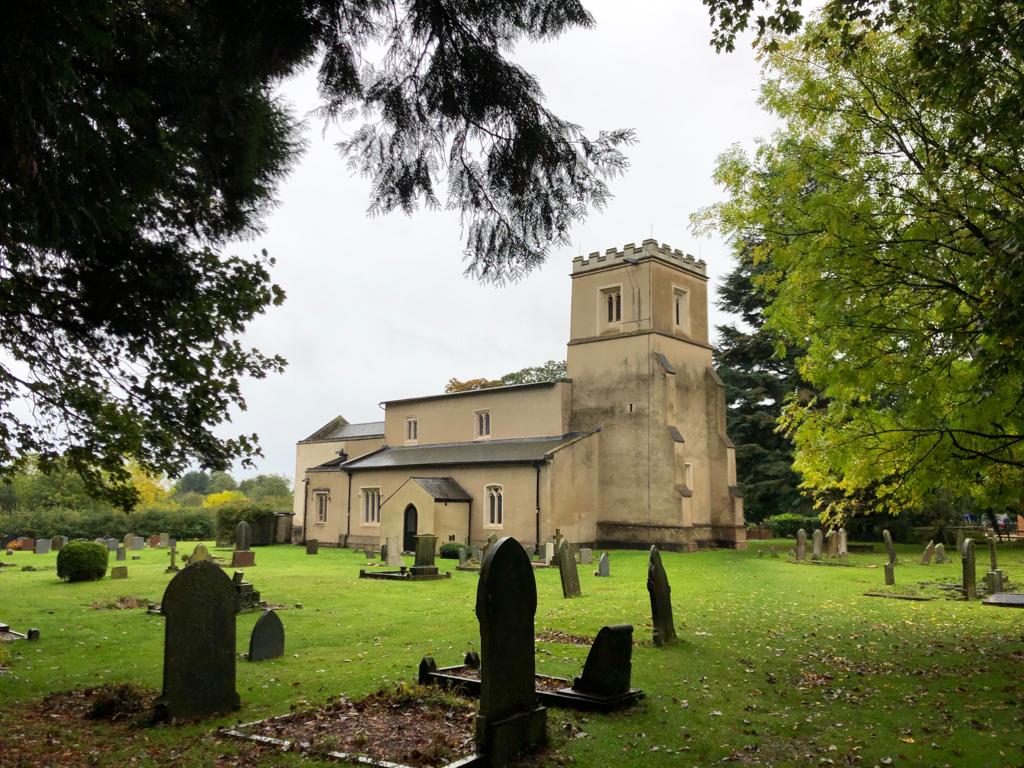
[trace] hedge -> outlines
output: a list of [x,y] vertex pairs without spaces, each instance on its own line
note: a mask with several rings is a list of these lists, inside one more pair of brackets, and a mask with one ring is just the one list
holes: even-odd
[[815,516],[806,516],[795,513],[783,513],[766,518],[760,523],[772,531],[773,536],[777,538],[786,538],[795,537],[800,528],[804,528],[809,533],[821,525],[819,518]]

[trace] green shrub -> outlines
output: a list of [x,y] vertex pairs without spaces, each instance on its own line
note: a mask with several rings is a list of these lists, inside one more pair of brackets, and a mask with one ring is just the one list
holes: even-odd
[[803,528],[809,533],[815,528],[820,526],[820,520],[815,516],[806,516],[795,513],[783,513],[766,518],[761,524],[769,528],[775,538],[785,538],[794,537],[799,529]]
[[455,542],[446,542],[440,546],[440,558],[445,559],[458,559],[460,550],[465,549],[465,546]]
[[275,511],[267,504],[244,499],[227,502],[216,507],[216,540],[226,542],[232,540],[238,523],[244,519],[252,528],[252,539],[255,544],[263,538],[257,533],[257,529],[265,532],[273,530]]
[[58,553],[57,560],[57,574],[59,578],[71,582],[97,580],[103,578],[107,570],[108,556],[108,550],[105,546],[91,542],[76,541],[67,543]]

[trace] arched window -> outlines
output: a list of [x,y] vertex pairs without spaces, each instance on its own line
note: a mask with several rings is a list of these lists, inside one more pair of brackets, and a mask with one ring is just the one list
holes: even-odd
[[485,488],[486,526],[499,527],[503,525],[503,490],[501,485],[490,485]]
[[604,323],[606,326],[615,325],[621,322],[622,318],[622,295],[621,286],[616,286],[601,289],[600,296],[604,303]]

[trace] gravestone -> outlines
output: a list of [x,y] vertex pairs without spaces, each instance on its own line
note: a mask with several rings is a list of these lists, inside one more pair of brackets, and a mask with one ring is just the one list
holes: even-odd
[[113,580],[127,579],[127,566],[113,566],[110,570],[110,578]]
[[122,562],[126,560],[126,551],[123,545],[122,545],[117,548],[116,555],[116,562]]
[[602,627],[596,637],[586,660],[581,676],[574,679],[572,689],[584,693],[602,696],[613,696],[626,693],[630,690],[631,676],[632,626],[627,624]]
[[212,562],[212,557],[203,543],[196,544],[196,546],[188,560],[188,564],[191,565],[198,562],[205,561]]
[[400,568],[404,566],[404,562],[401,553],[401,542],[399,536],[387,537],[387,556],[386,565],[389,567],[396,567]]
[[822,554],[823,535],[821,529],[815,529],[812,538],[812,560],[817,561],[821,560]]
[[926,547],[922,556],[921,563],[923,565],[930,565],[935,549],[935,545],[933,541],[929,541]]
[[318,555],[319,541],[315,539],[311,539],[306,541],[306,555]]
[[995,594],[1003,591],[1004,587],[1005,577],[1002,571],[998,567],[996,544],[996,539],[991,537],[987,541],[989,551],[990,563],[990,567],[985,577],[986,587],[990,593]]
[[894,569],[894,565],[891,561],[884,564],[884,571],[885,585],[890,586],[895,585]]
[[838,532],[838,555],[840,558],[844,558],[848,557],[848,546],[847,533],[845,528],[840,528]]
[[651,602],[653,633],[653,641],[655,646],[662,646],[675,641],[677,637],[673,620],[671,602],[671,589],[661,560],[660,553],[655,545],[650,550],[648,567],[647,586]]
[[137,536],[132,539],[131,549],[135,551],[140,551],[145,549],[145,538]]
[[578,551],[580,564],[588,564],[592,563],[593,557],[593,553],[592,549],[588,548],[580,548]]
[[207,560],[192,563],[172,578],[161,600],[161,612],[166,618],[162,694],[157,703],[158,711],[166,718],[192,719],[229,712],[239,708],[240,700],[236,687],[236,595],[232,582],[220,567]]
[[381,546],[380,555],[380,560],[382,563],[386,563],[388,558],[388,554],[389,548],[386,540]]
[[828,546],[827,550],[829,557],[838,557],[838,532],[834,529],[830,529],[827,536]]
[[237,551],[249,551],[250,547],[251,533],[249,523],[242,519],[236,526],[234,534],[234,549]]
[[364,556],[367,560],[371,560],[376,559],[377,554],[373,546],[367,545],[364,548]]
[[604,577],[610,577],[610,565],[608,553],[606,552],[601,555],[598,564],[598,568],[595,572],[595,576]]
[[798,561],[803,561],[806,556],[806,549],[807,537],[806,532],[802,527],[797,531],[797,535],[796,537],[797,541],[795,559]]
[[977,598],[975,545],[973,538],[965,538],[961,552],[962,570],[962,587],[964,594],[965,600],[972,600]]
[[34,554],[50,554],[52,541],[49,539],[38,539],[35,541]]
[[459,566],[465,566],[468,561],[468,552],[464,547],[460,547],[458,551]]
[[148,538],[147,543],[149,548],[158,548],[160,542],[160,538],[158,534],[153,534]]
[[159,537],[159,542],[158,546],[162,548],[170,548],[170,538],[169,533],[161,533]]
[[998,570],[996,540],[993,538],[989,538],[987,542],[989,551],[990,563],[990,571],[994,571]]
[[128,533],[123,538],[122,542],[126,549],[131,549],[133,545],[134,539],[134,534]]
[[886,549],[888,561],[895,565],[897,561],[896,551],[894,545],[891,535],[888,529],[884,529],[882,533]]
[[475,731],[477,750],[492,766],[507,766],[518,756],[544,744],[546,740],[546,710],[537,704],[535,681],[534,619],[537,603],[536,585],[529,556],[516,539],[507,536],[489,547],[483,561],[477,590],[476,611],[481,633],[480,699]]
[[553,538],[553,542],[555,551],[557,557],[557,552],[560,547],[563,537],[559,528],[556,528]]
[[176,563],[176,556],[177,554],[176,547],[171,547],[169,551],[170,562],[169,566],[165,570],[166,573],[179,572],[179,568]]
[[543,561],[550,565],[555,560],[555,546],[553,542],[544,542]]
[[482,562],[483,557],[483,553],[480,547],[475,545],[471,545],[470,550],[472,559],[478,562]]
[[435,558],[437,537],[432,534],[418,534],[415,538],[415,562],[411,569],[413,575],[438,575],[438,569],[435,565]]
[[255,552],[250,550],[243,551],[235,550],[232,552],[231,567],[234,568],[238,568],[255,567]]
[[568,541],[563,539],[557,555],[557,560],[560,573],[563,598],[581,597],[581,591],[576,560],[572,554]]
[[[118,540],[114,538],[109,538],[106,540],[106,544],[109,551],[114,551],[123,543]],[[128,546],[129,545],[125,545],[127,550]]]
[[254,662],[283,656],[285,647],[285,632],[280,617],[272,610],[268,608],[257,620],[251,633],[248,656],[249,661]]
[[23,537],[19,540],[21,543],[20,551],[27,552],[34,552],[36,540],[33,538],[27,537]]
[[492,547],[497,542],[497,538],[496,534],[492,533],[488,536],[484,546],[483,553],[486,554],[488,548]]
[[52,549],[55,551],[59,551],[67,542],[67,537],[62,535],[58,535],[53,537],[52,542]]
[[944,544],[940,542],[941,543],[936,544],[934,552],[935,552],[935,564],[942,564],[946,562],[946,557],[945,553]]

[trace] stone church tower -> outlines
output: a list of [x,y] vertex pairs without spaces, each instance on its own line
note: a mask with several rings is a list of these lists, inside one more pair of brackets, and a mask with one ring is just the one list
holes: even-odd
[[645,240],[639,248],[632,245],[573,259],[570,337],[567,356],[567,375],[572,381],[571,430],[582,431],[601,425],[598,476],[597,542],[599,546],[648,546],[653,543],[674,549],[695,549],[698,542],[743,548],[746,541],[741,497],[737,489],[734,448],[725,431],[724,387],[713,369],[708,329],[708,290],[705,263],[653,240]]

